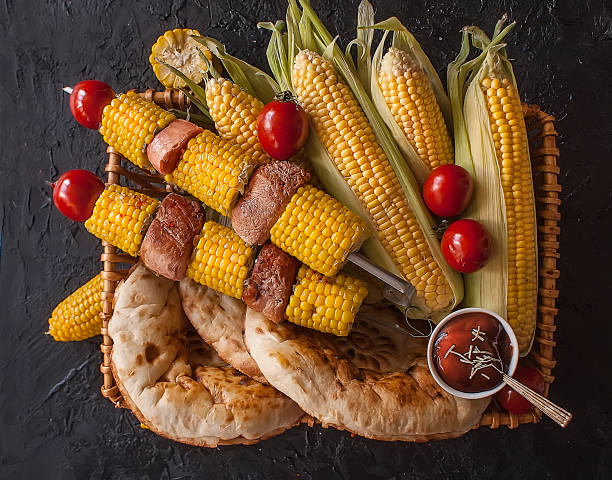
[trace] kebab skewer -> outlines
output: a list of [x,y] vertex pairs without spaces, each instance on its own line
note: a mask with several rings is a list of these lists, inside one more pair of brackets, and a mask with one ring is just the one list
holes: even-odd
[[91,199],[86,198],[87,185],[81,193],[85,204],[94,206],[87,212],[80,212],[79,218],[88,217],[84,225],[89,232],[133,256],[139,256],[145,265],[157,274],[176,281],[186,276],[201,284],[244,301],[248,306],[263,313],[272,321],[279,323],[285,320],[311,328],[341,336],[348,335],[356,314],[368,291],[363,281],[343,273],[328,278],[303,265],[299,261],[268,242],[256,255],[256,249],[245,242],[231,229],[212,221],[205,221],[204,211],[200,203],[177,194],[170,193],[161,201],[119,185],[109,185],[100,193],[96,187],[90,190]]
[[394,302],[404,306],[410,305],[415,288],[409,283],[377,267],[364,258],[355,253],[369,234],[366,225],[357,215],[324,192],[306,183],[294,170],[301,168],[287,162],[276,162],[259,167],[251,177],[256,164],[240,147],[228,142],[210,131],[204,130],[189,122],[175,118],[172,114],[131,91],[114,99],[102,109],[100,132],[107,143],[134,164],[145,169],[155,169],[165,176],[166,181],[179,187],[223,215],[231,216],[234,229],[241,238],[252,244],[261,244],[270,238],[271,242],[317,271],[328,276],[336,275],[348,259],[392,287],[388,292]]

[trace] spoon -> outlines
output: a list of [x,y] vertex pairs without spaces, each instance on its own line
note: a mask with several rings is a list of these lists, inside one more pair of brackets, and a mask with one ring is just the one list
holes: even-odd
[[494,365],[490,365],[501,373],[503,382],[509,386],[539,409],[543,413],[554,421],[559,425],[564,428],[569,424],[573,417],[572,414],[554,403],[547,398],[541,395],[523,384],[507,374]]

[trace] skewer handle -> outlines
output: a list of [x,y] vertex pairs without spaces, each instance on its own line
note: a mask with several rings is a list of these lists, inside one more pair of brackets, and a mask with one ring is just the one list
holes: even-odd
[[408,282],[399,277],[384,270],[375,265],[365,257],[357,253],[353,253],[348,256],[348,261],[356,265],[374,276],[386,284],[383,290],[383,296],[388,300],[395,304],[403,307],[407,307],[411,305],[412,299],[416,291],[414,287]]
[[529,401],[546,415],[559,425],[564,428],[569,424],[572,418],[572,414],[555,404],[545,397],[539,394],[503,372],[502,377],[504,382]]

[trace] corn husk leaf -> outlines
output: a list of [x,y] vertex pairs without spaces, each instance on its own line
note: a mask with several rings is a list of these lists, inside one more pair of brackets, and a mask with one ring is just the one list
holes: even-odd
[[265,103],[270,102],[280,90],[279,84],[266,73],[242,60],[227,53],[224,45],[220,42],[210,37],[200,37],[194,36],[193,39],[197,42],[203,45],[222,62],[223,66],[228,73],[233,82],[252,95]]
[[[301,9],[299,20],[293,12],[300,11],[295,0],[291,0],[287,15],[293,17],[292,21],[298,25],[301,46],[312,49],[331,61],[352,90],[375,132],[398,178],[400,184],[423,230],[424,235],[434,257],[442,269],[452,288],[454,295],[454,300],[445,311],[431,312],[420,299],[416,300],[416,308],[407,313],[415,317],[429,317],[436,321],[440,319],[460,302],[463,296],[463,285],[460,275],[449,267],[443,259],[438,241],[434,233],[434,221],[425,208],[420,195],[420,190],[414,177],[366,90],[359,80],[358,74],[352,60],[347,58],[310,6],[308,0],[300,0]],[[368,214],[340,173],[324,147],[314,133],[312,127],[308,145],[308,149],[312,163],[326,190],[363,218],[374,232],[373,225]],[[364,245],[363,250],[373,262],[395,274],[400,272],[376,236],[374,234]],[[296,52],[292,52],[290,56],[282,61],[292,66]]]

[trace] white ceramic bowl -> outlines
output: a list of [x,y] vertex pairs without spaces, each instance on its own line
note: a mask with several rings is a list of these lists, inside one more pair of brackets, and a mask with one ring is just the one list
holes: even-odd
[[493,317],[499,321],[508,335],[512,346],[512,355],[508,367],[507,375],[512,375],[516,368],[519,356],[518,343],[517,339],[510,325],[501,317],[495,313],[489,310],[481,308],[465,308],[453,312],[442,319],[437,325],[430,336],[427,349],[427,357],[429,369],[433,377],[440,386],[449,393],[455,396],[470,399],[477,399],[487,397],[497,392],[503,388],[504,384],[503,382],[491,389],[480,392],[463,392],[455,389],[448,385],[440,376],[437,369],[433,358],[435,341],[441,329],[450,321],[460,315],[470,313],[484,313]]

